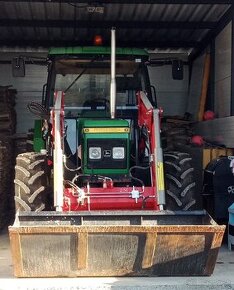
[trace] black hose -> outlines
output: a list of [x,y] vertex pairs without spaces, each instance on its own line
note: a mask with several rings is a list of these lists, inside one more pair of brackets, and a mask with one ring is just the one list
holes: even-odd
[[132,170],[136,169],[145,170],[149,169],[151,167],[149,166],[145,167],[139,166],[132,166],[129,171],[129,176],[130,176],[132,180],[134,180],[138,182],[143,186],[144,186],[144,182],[140,179],[136,177],[135,178],[132,174]]
[[46,108],[39,103],[35,102],[32,102],[27,105],[28,110],[33,114],[43,119],[47,119],[47,121],[50,117],[50,115]]

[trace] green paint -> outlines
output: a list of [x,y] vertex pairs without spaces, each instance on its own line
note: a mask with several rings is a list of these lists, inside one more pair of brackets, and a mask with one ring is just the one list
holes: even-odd
[[[97,54],[110,55],[111,53],[111,48],[109,47],[95,46],[91,46],[89,47],[53,47],[49,49],[49,55],[80,55],[78,54],[84,55],[88,54],[93,55]],[[148,54],[144,49],[134,48],[116,48],[116,54],[119,55],[140,56],[148,56]]]
[[98,120],[89,119],[91,120],[86,119],[88,120],[84,120],[83,125],[84,128],[95,127],[99,128],[112,127],[129,127],[129,125],[128,121],[120,119],[116,119]]
[[43,138],[42,137],[42,120],[35,120],[34,125],[34,132],[33,147],[35,152],[40,152],[41,149],[45,149],[45,142]]

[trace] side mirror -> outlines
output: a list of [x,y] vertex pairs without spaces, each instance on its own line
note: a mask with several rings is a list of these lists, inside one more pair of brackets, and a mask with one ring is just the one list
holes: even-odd
[[183,78],[183,61],[181,60],[175,59],[177,60],[172,60],[172,78],[175,80],[182,80]]
[[16,57],[12,59],[12,73],[13,77],[24,77],[25,75],[25,62],[23,57]]

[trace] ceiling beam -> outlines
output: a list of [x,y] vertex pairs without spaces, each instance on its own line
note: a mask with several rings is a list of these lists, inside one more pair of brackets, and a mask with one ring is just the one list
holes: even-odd
[[204,38],[200,41],[200,45],[196,48],[193,51],[190,55],[189,57],[189,61],[192,62],[193,61],[202,54],[205,49],[210,45],[212,41],[224,28],[232,19],[233,12],[234,8],[234,5],[232,5],[217,23],[214,29],[210,30]]
[[[234,0],[182,0],[98,0],[97,3],[100,4],[151,4],[199,4],[232,4]],[[97,2],[90,0],[91,1],[83,0],[70,0],[72,1],[64,0],[33,0],[35,1],[29,0],[20,0],[22,1],[14,0],[7,0],[9,1],[4,0],[0,0],[0,2],[29,2],[33,3],[37,2],[60,3],[72,3],[76,4],[85,3],[90,3],[90,4],[95,3]]]
[[[46,40],[34,39],[28,40],[20,38],[19,39],[9,40],[0,39],[0,46],[4,46],[13,47],[17,46],[20,47],[27,47],[25,46],[34,47],[49,47],[56,46],[54,47],[65,46],[92,46],[93,42],[89,41],[85,41],[63,40]],[[187,42],[188,41],[167,41],[153,40],[147,41],[143,40],[139,41],[134,41],[118,41],[118,47],[135,47],[152,49],[159,48],[185,48],[198,47],[200,43],[191,41]],[[109,41],[104,41],[103,45],[109,46]]]
[[0,19],[0,26],[5,27],[37,27],[42,28],[46,27],[53,28],[65,28],[63,27],[70,28],[95,28],[109,29],[113,27],[125,29],[210,29],[215,28],[216,22],[191,22],[185,21],[181,22],[175,21],[176,22],[170,21],[172,22],[166,21],[85,21],[77,20],[79,21],[67,20],[40,20],[18,19]]

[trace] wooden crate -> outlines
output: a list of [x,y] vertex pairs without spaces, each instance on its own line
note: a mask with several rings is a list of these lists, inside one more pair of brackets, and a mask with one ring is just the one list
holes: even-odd
[[205,169],[208,164],[211,160],[216,159],[221,156],[232,156],[233,154],[233,149],[229,148],[207,148],[203,149],[203,169]]

